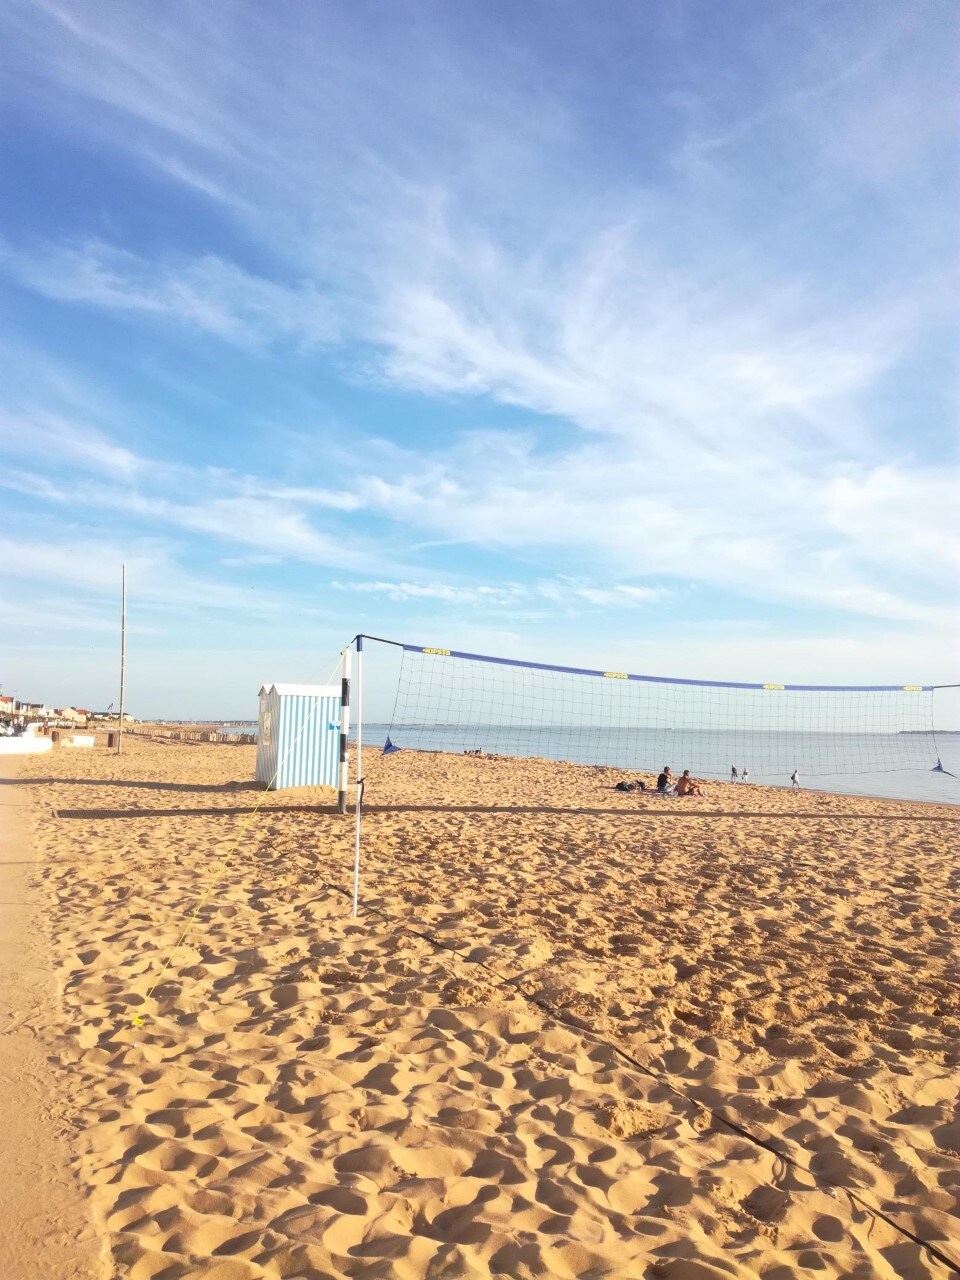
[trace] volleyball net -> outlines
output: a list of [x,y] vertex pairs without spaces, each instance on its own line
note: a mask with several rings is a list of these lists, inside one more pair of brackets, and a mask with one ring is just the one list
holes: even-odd
[[402,652],[393,709],[385,735],[387,748],[531,757],[654,773],[666,763],[707,776],[730,777],[732,769],[758,777],[788,777],[795,770],[809,777],[938,768],[939,759],[933,715],[936,686],[918,684],[853,686],[721,681],[643,675],[618,671],[554,665],[381,640]]

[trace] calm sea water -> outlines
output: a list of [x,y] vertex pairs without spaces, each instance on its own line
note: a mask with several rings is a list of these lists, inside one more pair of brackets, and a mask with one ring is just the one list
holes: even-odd
[[[651,731],[616,727],[408,725],[364,724],[364,750],[381,750],[389,733],[400,748],[460,752],[480,749],[489,754],[528,756],[586,764],[603,764],[623,769],[626,777],[636,772],[657,772],[668,763],[676,774],[686,767],[699,777],[729,779],[731,766],[748,769],[751,783],[788,787],[790,774],[797,767],[803,787],[819,791],[960,805],[960,778],[932,770],[939,757],[945,770],[960,776],[960,734],[814,734],[705,730]],[[217,726],[223,733],[256,733],[256,722]]]

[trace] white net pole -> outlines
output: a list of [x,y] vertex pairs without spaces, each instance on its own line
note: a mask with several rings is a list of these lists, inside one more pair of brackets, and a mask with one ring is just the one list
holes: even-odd
[[345,814],[347,810],[348,768],[348,740],[350,720],[350,699],[351,653],[350,646],[346,646],[342,652],[340,747],[340,754],[338,788],[338,812]]

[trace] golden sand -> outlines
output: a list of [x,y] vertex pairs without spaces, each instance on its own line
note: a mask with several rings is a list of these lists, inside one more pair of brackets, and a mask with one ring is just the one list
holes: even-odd
[[747,1277],[945,1277],[951,1270],[906,1232],[960,1263],[960,1161],[956,810],[932,806],[711,783],[703,799],[616,793],[612,770],[526,761],[402,753],[368,761],[361,918],[349,917],[354,819],[334,814],[331,793],[315,788],[268,795],[152,995],[176,937],[257,805],[252,747],[148,743],[128,738],[123,754],[58,752],[25,762],[46,915],[63,992],[55,1071],[74,1123],[72,1150],[115,1276],[247,1280],[262,1277]]

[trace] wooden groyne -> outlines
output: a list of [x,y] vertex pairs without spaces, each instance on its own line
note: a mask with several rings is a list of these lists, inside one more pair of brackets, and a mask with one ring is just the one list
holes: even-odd
[[169,728],[161,726],[145,726],[134,729],[125,729],[125,734],[153,739],[188,742],[198,742],[243,745],[257,745],[257,735],[252,733],[226,734],[214,730]]

